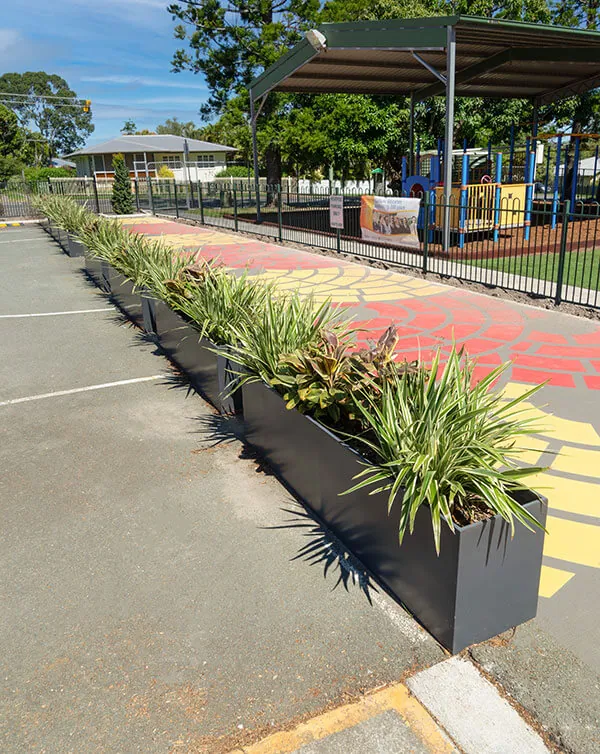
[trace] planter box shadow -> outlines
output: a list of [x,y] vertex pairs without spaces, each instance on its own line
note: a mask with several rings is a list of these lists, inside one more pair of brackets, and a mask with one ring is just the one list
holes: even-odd
[[[345,495],[339,495],[356,484],[354,478],[364,467],[361,456],[318,423],[296,411],[287,410],[281,397],[269,387],[259,382],[243,385],[245,427],[248,440],[260,453],[280,479],[326,524],[392,595],[406,606],[417,619],[453,654],[472,644],[485,640],[534,617],[536,613],[544,534],[541,530],[530,531],[521,524],[515,524],[515,536],[511,538],[509,525],[499,516],[457,529],[455,535],[443,523],[440,556],[436,555],[429,511],[423,506],[417,515],[414,534],[405,536],[402,546],[398,543],[399,501],[387,513],[387,494],[368,495],[368,489]],[[523,495],[519,500],[543,525],[546,517],[546,503],[536,495]]]
[[222,413],[242,413],[242,398],[240,390],[232,396],[225,397],[229,384],[240,370],[225,354],[216,354],[212,349],[216,347],[208,338],[201,338],[197,329],[182,316],[171,309],[162,301],[155,301],[155,324],[160,346],[174,363],[186,374],[192,386]]

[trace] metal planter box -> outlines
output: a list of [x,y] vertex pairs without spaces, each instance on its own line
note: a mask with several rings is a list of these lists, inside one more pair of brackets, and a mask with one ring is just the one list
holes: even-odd
[[147,332],[154,332],[154,301],[139,290],[135,289],[133,282],[124,275],[116,270],[109,264],[103,263],[104,278],[107,291],[116,305],[121,309],[134,324]]
[[87,254],[85,258],[85,268],[88,275],[99,288],[105,292],[109,292],[108,280],[109,276],[107,263],[97,257]]
[[65,250],[67,254],[71,257],[80,257],[84,256],[85,252],[85,246],[77,237],[70,233],[67,233],[67,245]]
[[[286,408],[283,400],[276,392],[262,383],[250,383],[243,386],[245,421],[248,441],[256,447],[280,479],[336,534],[393,596],[405,605],[413,614],[446,648],[455,653],[474,643],[481,642],[534,617],[536,613],[544,534],[542,530],[531,531],[516,523],[514,538],[510,538],[510,526],[499,517],[458,528],[455,534],[443,525],[440,556],[435,551],[429,511],[423,506],[418,513],[413,534],[405,536],[402,547],[398,542],[399,505],[394,505],[388,516],[385,493],[369,496],[365,489],[348,495],[339,494],[355,485],[354,476],[364,468],[361,456],[311,418]],[[543,499],[531,495],[518,498],[541,523],[545,523],[547,506]]]
[[228,385],[239,371],[235,364],[224,354],[217,355],[213,350],[216,346],[208,338],[200,338],[199,331],[182,316],[169,308],[164,302],[158,300],[155,304],[155,319],[156,331],[160,345],[172,361],[184,371],[194,388],[206,398],[222,413],[242,413],[241,395],[239,391],[232,396],[225,397]]

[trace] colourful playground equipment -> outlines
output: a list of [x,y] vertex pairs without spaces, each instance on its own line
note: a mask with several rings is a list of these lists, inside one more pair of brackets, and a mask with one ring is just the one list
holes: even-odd
[[[498,241],[501,229],[523,227],[524,240],[529,240],[532,217],[536,210],[543,210],[552,228],[556,228],[560,210],[567,198],[571,207],[591,202],[597,203],[600,198],[600,166],[598,145],[593,156],[586,159],[586,168],[582,168],[581,145],[583,140],[600,139],[600,134],[534,134],[527,139],[524,147],[516,147],[512,127],[510,143],[504,151],[494,151],[490,141],[486,150],[475,150],[478,154],[469,154],[465,141],[462,154],[454,152],[452,172],[454,178],[450,194],[450,230],[462,248],[468,235],[477,232],[490,232],[494,241]],[[443,140],[438,140],[437,154],[422,155],[419,142],[412,160],[405,156],[402,160],[401,191],[404,196],[427,196],[429,221],[425,224],[422,211],[419,221],[420,230],[427,226],[431,235],[443,226],[445,206],[443,202],[444,188],[441,178],[443,171]]]

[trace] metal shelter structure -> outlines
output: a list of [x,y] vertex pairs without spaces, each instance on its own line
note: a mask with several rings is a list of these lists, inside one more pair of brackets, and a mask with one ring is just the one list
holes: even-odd
[[[448,249],[450,237],[450,199],[452,179],[452,152],[454,128],[454,102],[456,96],[530,99],[534,107],[534,135],[537,131],[537,107],[600,87],[600,32],[537,24],[458,15],[444,17],[324,24],[306,34],[304,39],[250,83],[250,103],[255,181],[258,198],[259,181],[255,123],[269,92],[344,93],[410,96],[409,148],[411,164],[414,160],[414,103],[437,95],[446,95],[446,117],[443,169],[444,199],[444,248]],[[257,201],[257,214],[260,222],[260,207]]]

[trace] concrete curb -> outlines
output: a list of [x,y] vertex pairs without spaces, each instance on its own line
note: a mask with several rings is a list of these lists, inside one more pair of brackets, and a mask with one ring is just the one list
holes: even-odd
[[457,657],[453,657],[413,676],[407,682],[408,687],[465,754],[508,754],[513,752],[521,754],[549,754],[549,750],[539,735],[521,718],[517,712],[500,694],[494,685],[484,678],[470,661]]

